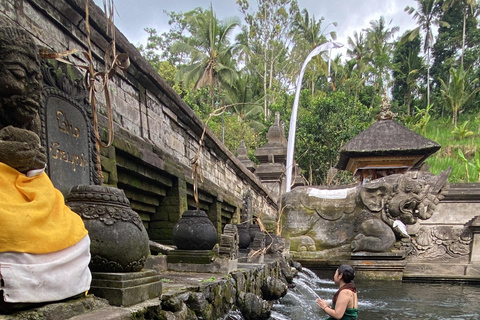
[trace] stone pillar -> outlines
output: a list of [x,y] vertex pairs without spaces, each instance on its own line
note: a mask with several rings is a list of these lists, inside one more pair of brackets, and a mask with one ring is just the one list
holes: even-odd
[[271,196],[276,200],[278,200],[285,190],[284,182],[285,178],[287,146],[287,139],[285,138],[284,129],[280,122],[279,112],[275,113],[275,123],[269,128],[268,135],[268,143],[255,151],[255,156],[261,163],[258,167],[255,173],[270,192]]
[[173,186],[168,190],[166,195],[162,200],[159,206],[156,213],[152,215],[148,230],[149,236],[151,240],[165,244],[173,244],[172,234],[173,228],[181,216],[181,213],[188,209],[187,200],[187,186],[185,180],[177,179],[173,184]]
[[266,236],[263,232],[257,232],[253,240],[250,245],[249,249],[250,251],[247,258],[247,262],[250,263],[264,263],[265,250]]
[[470,225],[472,232],[473,241],[472,242],[472,247],[469,266],[468,264],[466,270],[466,275],[476,276],[480,276],[480,216],[476,216],[472,221]]
[[100,149],[102,157],[101,164],[102,166],[103,182],[108,185],[115,187],[117,187],[118,181],[117,167],[116,158],[116,148],[113,146],[106,148],[102,148]]
[[209,207],[209,209],[207,213],[210,220],[216,228],[218,236],[217,235],[218,239],[222,233],[222,206],[223,200],[221,196],[218,196],[214,201]]

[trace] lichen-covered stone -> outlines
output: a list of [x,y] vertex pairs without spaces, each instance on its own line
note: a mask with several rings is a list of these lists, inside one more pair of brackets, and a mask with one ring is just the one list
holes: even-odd
[[244,293],[240,293],[237,301],[237,305],[241,311],[243,316],[247,320],[261,320],[268,319],[271,313],[271,309],[273,305],[273,302],[268,302],[264,300],[259,296],[252,293]]
[[288,288],[286,284],[284,282],[277,278],[273,278],[269,276],[264,280],[261,290],[262,288],[262,295],[264,299],[269,300],[277,300],[286,295]]

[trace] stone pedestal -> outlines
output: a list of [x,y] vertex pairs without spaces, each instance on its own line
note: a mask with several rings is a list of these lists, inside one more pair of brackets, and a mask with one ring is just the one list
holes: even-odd
[[213,250],[175,250],[168,253],[167,262],[168,270],[174,271],[189,272],[212,273],[229,273],[237,270],[238,259],[219,258]]
[[111,305],[120,306],[130,306],[149,299],[153,299],[159,297],[162,291],[162,285],[160,276],[153,270],[143,270],[138,272],[120,273],[92,272],[92,284],[89,292],[97,296],[107,299]]
[[384,280],[402,280],[403,274],[406,264],[404,251],[395,251],[391,252],[378,253],[368,252],[357,252],[351,254],[351,264],[355,267],[356,278],[361,279]]
[[208,264],[214,260],[215,260],[216,255],[215,251],[211,250],[174,250],[169,252],[167,256],[167,262],[169,265],[173,263],[179,263],[200,264]]

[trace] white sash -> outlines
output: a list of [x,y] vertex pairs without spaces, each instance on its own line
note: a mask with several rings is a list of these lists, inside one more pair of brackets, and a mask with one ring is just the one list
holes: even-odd
[[5,302],[14,303],[30,303],[56,301],[68,298],[86,291],[90,288],[91,278],[91,274],[88,265],[90,261],[90,240],[88,234],[76,244],[65,249],[51,253],[43,254],[35,254],[12,252],[8,252],[0,253],[0,276],[3,280],[4,284],[2,288]]

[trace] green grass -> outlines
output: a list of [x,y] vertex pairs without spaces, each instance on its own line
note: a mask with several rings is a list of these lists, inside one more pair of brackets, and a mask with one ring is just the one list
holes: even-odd
[[[479,172],[477,168],[465,163],[458,154],[458,149],[460,149],[467,160],[473,164],[475,163],[475,151],[480,152],[480,121],[472,117],[470,118],[462,118],[458,120],[457,130],[451,123],[451,119],[443,119],[431,120],[428,124],[424,136],[440,144],[442,148],[427,159],[426,163],[431,166],[430,171],[435,174],[452,166],[452,171],[448,180],[453,183],[465,182],[480,182]],[[467,180],[467,168],[468,170],[468,181]]]

